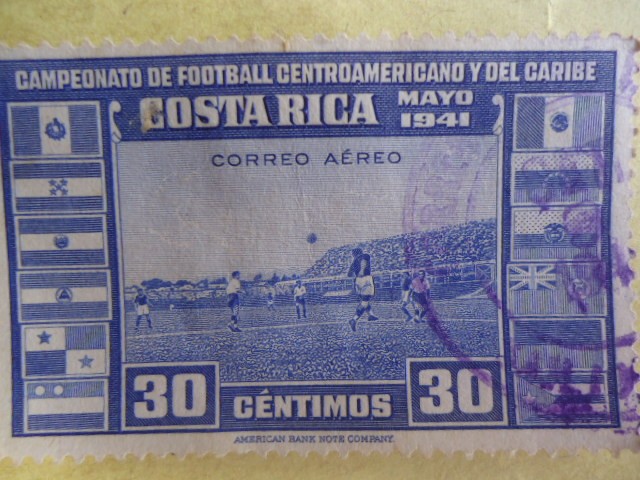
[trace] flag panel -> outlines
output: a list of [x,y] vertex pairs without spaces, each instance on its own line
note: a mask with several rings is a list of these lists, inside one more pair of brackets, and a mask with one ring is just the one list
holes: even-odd
[[98,162],[76,162],[72,163],[45,163],[13,164],[13,183],[16,213],[24,213],[86,211],[86,212],[103,211],[105,207],[102,165]]
[[574,207],[559,209],[513,209],[512,260],[591,260],[599,258],[600,228],[600,211],[596,208],[579,208]]
[[106,254],[104,217],[93,217],[32,218],[18,218],[19,257],[22,267],[40,267],[55,266],[92,265],[101,266],[106,264]]
[[23,104],[15,103],[9,105],[13,153],[16,158],[99,156],[102,154],[100,119],[99,108],[97,102],[46,102],[35,104]]
[[516,97],[515,107],[516,127],[514,141],[516,150],[602,150],[603,132],[604,96],[600,94],[557,94],[555,95],[521,95]]
[[603,175],[604,158],[600,152],[539,152],[537,153],[513,153],[511,160],[513,172],[512,189],[512,202],[516,205],[534,205],[546,208],[550,205],[568,203],[573,204],[598,203],[602,201]]
[[584,373],[567,371],[559,372],[541,372],[516,374],[516,407],[519,424],[528,425],[587,425],[608,424],[612,422],[608,400],[607,383],[607,376],[600,370]]
[[20,320],[24,322],[55,320],[91,320],[110,319],[110,300],[109,277],[107,272],[79,271],[81,272],[53,272],[21,273],[19,277],[19,292]]
[[603,331],[604,327],[602,320],[598,319],[560,320],[530,319],[513,321],[513,344],[514,366],[515,370],[524,370],[531,371],[572,369],[590,370],[603,367],[605,363],[605,343]]
[[57,327],[53,326],[33,327],[26,327],[23,331],[23,336],[25,340],[25,376],[29,377],[38,376],[93,376],[106,374],[108,369],[108,326],[103,324],[99,325],[88,325]]
[[521,316],[525,317],[538,316],[597,316],[606,314],[606,291],[604,267],[601,263],[579,264],[573,264],[548,265],[540,264],[513,264],[508,266],[507,271],[508,292],[507,301],[509,312],[512,317]]
[[26,399],[25,410],[27,431],[69,431],[104,430],[106,426],[106,417],[107,403],[105,397],[106,381],[101,380],[97,381],[76,381],[26,382]]

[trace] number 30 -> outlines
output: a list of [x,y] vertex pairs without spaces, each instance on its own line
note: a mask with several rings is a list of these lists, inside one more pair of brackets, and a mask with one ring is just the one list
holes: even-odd
[[[465,413],[469,414],[490,413],[493,408],[493,393],[491,372],[485,369],[462,369],[458,371],[456,380],[457,384],[457,398],[459,410]],[[420,370],[419,377],[419,385],[428,387],[428,396],[420,398],[420,410],[426,414],[448,414],[454,412],[454,397],[450,390],[452,386],[451,370],[441,369]],[[476,393],[476,403],[474,403],[474,393]]]
[[[202,416],[206,413],[207,399],[206,377],[201,374],[192,373],[188,374],[178,374],[173,376],[171,384],[171,413],[176,417],[197,417]],[[134,402],[134,415],[138,418],[161,418],[167,416],[168,412],[167,387],[167,377],[163,375],[138,375],[134,381],[134,391],[143,393],[143,401]],[[191,405],[187,405],[187,393],[191,394]]]

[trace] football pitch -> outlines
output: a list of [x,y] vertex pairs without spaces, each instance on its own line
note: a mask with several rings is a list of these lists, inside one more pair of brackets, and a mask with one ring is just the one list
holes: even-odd
[[222,382],[297,380],[357,380],[369,379],[400,380],[404,378],[406,359],[422,357],[471,357],[499,355],[498,309],[490,300],[474,298],[434,301],[437,318],[436,324],[407,322],[398,302],[373,302],[373,313],[380,318],[375,321],[359,320],[356,333],[350,329],[348,321],[353,315],[356,305],[351,303],[313,304],[307,306],[307,319],[297,319],[294,305],[278,305],[273,312],[264,307],[241,307],[239,325],[242,331],[235,334],[228,329],[230,311],[223,308],[151,310],[153,328],[149,329],[144,321],[136,328],[135,312],[128,310],[126,316],[126,362],[220,361]]

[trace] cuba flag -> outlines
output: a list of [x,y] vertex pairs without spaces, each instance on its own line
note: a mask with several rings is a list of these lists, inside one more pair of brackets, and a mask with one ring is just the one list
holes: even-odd
[[27,432],[46,431],[56,432],[93,431],[106,429],[106,414],[107,406],[106,395],[107,383],[103,380],[67,381],[26,382],[26,390],[25,415]]
[[597,150],[602,149],[603,131],[604,96],[597,94],[572,94],[570,95],[535,95],[517,96],[516,101],[516,124],[515,149],[540,150]]
[[111,316],[109,281],[108,271],[86,271],[66,272],[51,272],[21,273],[18,277],[20,322],[63,321],[110,320]]
[[90,217],[32,218],[19,218],[17,222],[18,229],[20,263],[22,267],[47,267],[90,266],[102,266],[106,264],[105,231],[104,219],[100,216]]
[[64,103],[15,103],[9,105],[13,156],[17,158],[98,156],[102,153],[99,117],[99,107],[97,102],[68,102]]
[[24,373],[26,377],[61,376],[84,376],[105,375],[107,371],[107,329],[105,325],[51,326],[47,325],[43,327],[28,327],[24,329],[25,355]]
[[78,211],[83,212],[90,212],[103,211],[105,207],[102,164],[98,162],[84,162],[24,163],[13,163],[13,176],[15,207],[17,213],[64,212]]

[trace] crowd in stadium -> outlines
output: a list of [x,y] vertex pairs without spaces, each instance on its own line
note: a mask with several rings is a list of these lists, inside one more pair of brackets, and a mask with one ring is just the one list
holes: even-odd
[[330,249],[305,273],[304,277],[319,277],[343,275],[352,261],[351,249],[358,247],[371,255],[373,269],[377,271],[398,270],[409,268],[423,268],[440,265],[474,262],[494,259],[496,250],[496,219],[473,221],[461,225],[449,226],[430,231],[411,233],[363,243],[346,245]]

